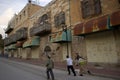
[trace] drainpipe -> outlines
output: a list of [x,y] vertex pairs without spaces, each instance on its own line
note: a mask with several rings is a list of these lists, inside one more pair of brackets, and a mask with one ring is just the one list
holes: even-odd
[[[70,7],[70,1],[72,0],[67,1],[69,2],[68,5],[69,3],[69,22],[70,32],[72,30],[71,25],[71,15],[70,11],[71,11]],[[71,50],[70,55],[71,57],[72,49],[72,41],[70,46]],[[71,38],[72,40],[72,37]]]
[[69,1],[69,18],[70,30],[71,28],[71,19],[70,8],[70,0]]

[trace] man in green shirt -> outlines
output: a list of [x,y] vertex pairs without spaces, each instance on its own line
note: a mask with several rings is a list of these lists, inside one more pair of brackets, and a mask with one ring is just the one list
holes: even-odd
[[46,67],[47,68],[46,71],[47,75],[47,79],[50,80],[50,75],[52,79],[53,80],[54,80],[54,76],[52,68],[53,70],[54,66],[54,63],[50,56],[47,56],[47,60]]

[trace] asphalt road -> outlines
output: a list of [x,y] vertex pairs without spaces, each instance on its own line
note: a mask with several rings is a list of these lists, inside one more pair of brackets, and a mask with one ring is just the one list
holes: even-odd
[[[15,62],[11,62],[9,61],[4,59],[0,59],[0,80],[46,80],[45,76],[43,74],[41,75],[36,72],[36,70],[33,69],[32,70],[32,66],[31,68],[27,66],[14,63]],[[39,70],[37,70],[39,72],[41,71]]]
[[[8,59],[2,58],[0,58],[0,80],[47,80],[46,77],[46,72],[45,74],[46,70],[45,67],[42,67],[38,66],[25,63],[21,62],[12,61]],[[75,76],[75,77],[72,75],[68,76],[66,71],[62,71],[60,70],[54,69],[55,80],[117,80],[115,79],[109,78],[98,76],[89,75],[79,76]]]

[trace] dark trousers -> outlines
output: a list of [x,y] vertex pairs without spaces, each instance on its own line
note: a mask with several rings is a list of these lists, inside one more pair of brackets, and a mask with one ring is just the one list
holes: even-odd
[[50,75],[52,80],[54,80],[54,75],[52,69],[47,69],[46,71],[47,75],[47,79],[50,79]]
[[75,71],[72,65],[68,65],[70,66],[67,66],[68,73],[70,76],[70,68],[73,73],[75,77],[76,75]]

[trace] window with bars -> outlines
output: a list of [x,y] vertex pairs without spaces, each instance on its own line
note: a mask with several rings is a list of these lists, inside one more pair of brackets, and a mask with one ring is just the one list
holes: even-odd
[[60,12],[59,14],[55,15],[54,19],[55,27],[57,27],[57,28],[61,26],[59,25],[65,24],[65,12]]
[[43,23],[47,21],[48,20],[48,16],[49,15],[45,14],[43,15],[39,18],[38,22],[42,24]]
[[25,10],[23,13],[24,17],[26,14]]
[[97,15],[101,13],[101,4],[100,0],[83,0],[82,2],[81,0],[82,12],[82,17],[85,18],[91,17]]

